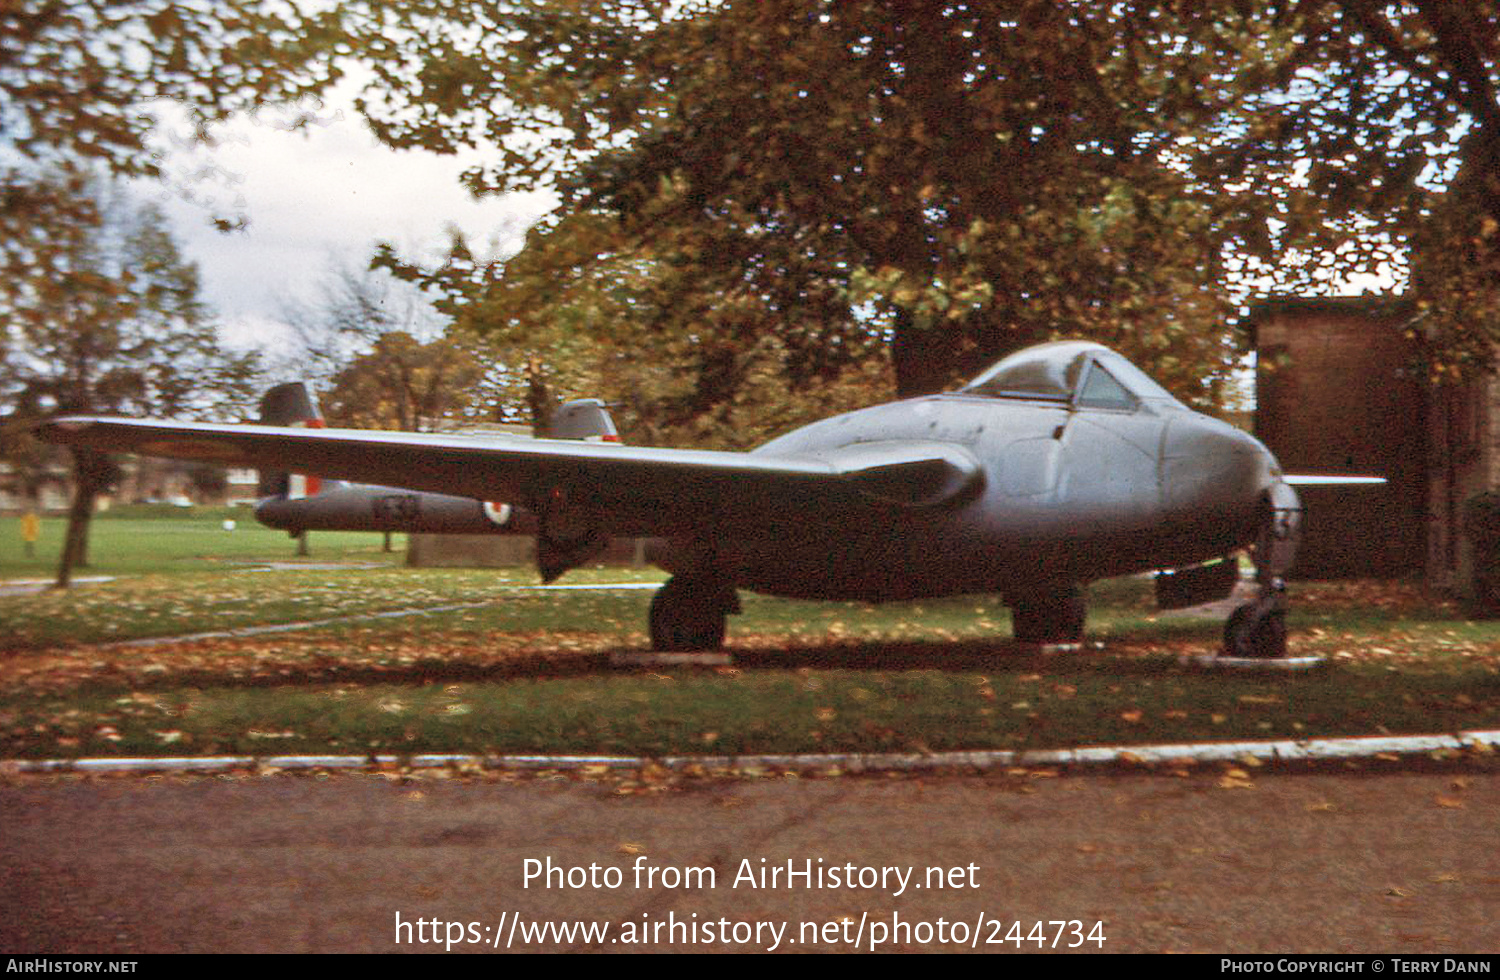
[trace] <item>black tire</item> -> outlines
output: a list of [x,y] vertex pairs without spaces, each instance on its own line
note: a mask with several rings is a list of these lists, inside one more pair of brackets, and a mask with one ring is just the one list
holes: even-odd
[[1227,656],[1254,659],[1279,659],[1287,657],[1287,632],[1284,610],[1278,608],[1258,609],[1253,605],[1242,605],[1234,610],[1226,624],[1224,634],[1224,651]]
[[1248,650],[1246,646],[1244,632],[1252,607],[1247,604],[1236,607],[1232,612],[1225,624],[1223,636],[1223,647],[1224,655],[1234,657],[1243,657],[1248,656]]
[[692,580],[673,578],[656,592],[651,603],[649,614],[649,627],[653,650],[660,652],[716,651],[722,649],[727,629],[727,615],[720,602],[714,601],[715,592]]
[[1253,619],[1250,625],[1248,637],[1250,651],[1252,656],[1263,659],[1280,659],[1287,657],[1287,632],[1284,610],[1273,609]]
[[1081,589],[1074,588],[1043,596],[1030,596],[1015,600],[1012,604],[1013,636],[1017,642],[1036,644],[1078,644],[1083,640],[1086,617],[1086,600]]

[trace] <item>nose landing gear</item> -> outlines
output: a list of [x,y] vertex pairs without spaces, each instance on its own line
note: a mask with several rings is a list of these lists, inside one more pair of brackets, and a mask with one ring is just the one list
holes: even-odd
[[1218,657],[1208,658],[1215,666],[1266,666],[1307,667],[1323,663],[1320,657],[1296,658],[1288,656],[1287,645],[1285,573],[1292,565],[1299,537],[1304,510],[1294,490],[1286,483],[1278,481],[1265,493],[1263,527],[1252,551],[1259,594],[1255,599],[1235,609],[1225,625],[1222,651]]

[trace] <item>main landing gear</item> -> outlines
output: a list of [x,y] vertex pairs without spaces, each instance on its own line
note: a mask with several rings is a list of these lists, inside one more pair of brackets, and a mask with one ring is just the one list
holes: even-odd
[[727,616],[741,612],[739,600],[732,586],[712,577],[679,575],[669,580],[654,596],[649,610],[649,626],[653,651],[662,652],[716,651],[722,648],[726,634]]
[[1075,585],[1047,592],[1009,598],[1006,603],[1012,607],[1013,636],[1017,642],[1052,650],[1075,650],[1081,648],[1084,637],[1086,606],[1083,590]]

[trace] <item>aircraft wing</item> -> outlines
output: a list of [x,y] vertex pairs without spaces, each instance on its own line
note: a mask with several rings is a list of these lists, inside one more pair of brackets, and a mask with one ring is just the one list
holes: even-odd
[[984,479],[978,462],[966,449],[949,443],[902,441],[860,443],[814,456],[669,449],[545,439],[490,439],[458,435],[140,420],[72,416],[42,426],[43,439],[97,449],[208,462],[228,466],[287,470],[332,478],[477,498],[581,510],[600,517],[604,532],[621,535],[666,535],[710,524],[728,527],[789,519],[845,525],[861,511],[936,507],[967,492]]

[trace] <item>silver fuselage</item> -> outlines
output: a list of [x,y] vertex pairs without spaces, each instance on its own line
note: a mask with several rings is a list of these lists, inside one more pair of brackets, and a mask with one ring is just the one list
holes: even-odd
[[957,444],[977,459],[982,474],[972,491],[938,507],[913,509],[870,503],[847,508],[848,532],[831,539],[826,520],[809,521],[795,509],[754,526],[731,521],[677,538],[656,552],[662,565],[675,572],[713,569],[740,587],[773,595],[878,601],[962,593],[1031,591],[1208,560],[1253,542],[1264,521],[1266,492],[1280,480],[1277,463],[1261,443],[1238,429],[1169,401],[1142,403],[1127,411],[984,397],[957,392],[882,405],[816,422],[753,450],[781,457],[817,456],[863,442],[922,440]]

